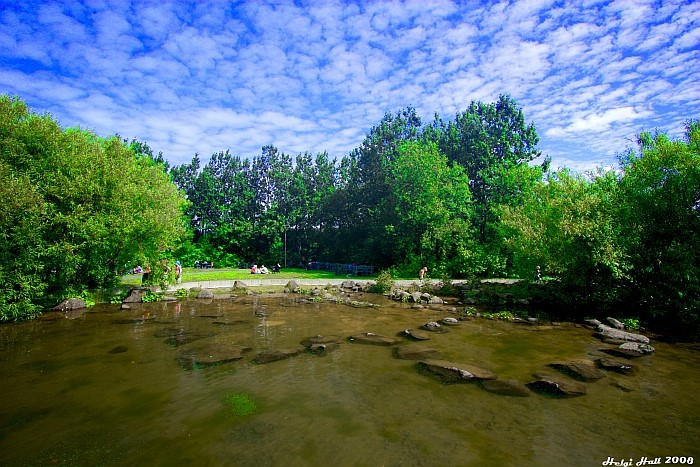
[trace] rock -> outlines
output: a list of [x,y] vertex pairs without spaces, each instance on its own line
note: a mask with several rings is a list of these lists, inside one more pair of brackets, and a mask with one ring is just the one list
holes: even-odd
[[448,332],[447,329],[443,328],[439,323],[435,322],[429,322],[421,326],[424,329],[437,333],[443,333]]
[[649,355],[655,351],[654,347],[648,344],[645,344],[633,342],[626,342],[615,348],[609,349],[601,349],[601,351],[614,356],[631,359]]
[[216,336],[187,346],[179,355],[178,362],[183,369],[193,369],[218,365],[240,360],[244,354],[252,350],[252,348],[235,344],[220,336]]
[[577,360],[579,361],[561,362],[550,363],[549,366],[558,370],[580,381],[589,382],[596,381],[604,377],[605,375],[601,370],[597,369],[591,361],[587,360]]
[[438,376],[443,382],[468,382],[489,379],[497,379],[496,375],[490,371],[469,364],[449,362],[451,361],[429,359],[419,362],[418,367]]
[[515,380],[504,380],[497,379],[493,380],[482,380],[481,384],[484,389],[488,391],[499,395],[515,397],[529,397],[530,394],[525,385]]
[[432,348],[426,347],[421,344],[407,344],[395,348],[394,351],[396,357],[402,359],[415,360],[438,359],[442,356],[440,352]]
[[625,375],[631,375],[636,373],[636,367],[633,366],[621,361],[613,359],[604,358],[600,358],[596,361],[599,367],[605,370],[612,371]]
[[170,346],[177,347],[196,341],[212,337],[215,334],[196,331],[184,331],[168,329],[159,331],[154,334],[155,337],[167,337],[165,343]]
[[333,294],[328,293],[324,293],[322,296],[323,299],[329,301],[333,301],[337,299],[332,295]]
[[350,280],[346,280],[342,282],[341,287],[341,288],[346,289],[353,289],[357,288],[357,287],[354,281]]
[[309,348],[314,345],[321,344],[329,344],[334,343],[338,344],[341,339],[339,336],[330,335],[326,336],[320,335],[307,338],[301,341],[301,344],[305,347]]
[[252,362],[259,364],[263,364],[285,359],[293,357],[298,355],[304,351],[300,349],[282,349],[280,350],[269,350],[258,353]]
[[403,301],[408,301],[410,294],[403,290],[399,289],[394,292],[393,296],[393,300],[405,302]]
[[287,290],[292,293],[298,293],[300,289],[296,281],[294,280],[290,280],[285,287],[285,290]]
[[415,304],[411,306],[411,309],[420,310],[426,308],[423,305],[419,304]]
[[123,346],[117,346],[109,351],[108,353],[111,354],[117,354],[127,352],[127,347]]
[[420,295],[420,302],[430,303],[431,297],[431,296],[429,293],[425,292]]
[[311,288],[310,295],[315,297],[317,296],[320,296],[322,292],[318,287]]
[[618,320],[614,318],[610,317],[607,317],[606,320],[613,328],[620,330],[624,330],[625,328],[624,324]]
[[459,320],[455,319],[457,318],[449,317],[447,317],[442,320],[442,322],[443,324],[451,326],[456,326],[460,324]]
[[584,319],[584,324],[589,327],[595,329],[602,324],[599,320],[595,319]]
[[420,303],[421,299],[421,293],[416,291],[416,292],[411,293],[408,299],[409,302],[416,303]]
[[122,303],[142,303],[142,298],[150,289],[142,287],[132,287],[129,291],[127,295],[122,301]]
[[376,334],[370,332],[366,332],[361,334],[351,336],[347,339],[352,342],[368,344],[372,345],[389,346],[397,344],[401,341],[393,337],[384,336]]
[[233,285],[233,290],[246,290],[248,289],[248,285],[241,281],[236,280]]
[[429,333],[424,332],[424,331],[409,329],[405,329],[402,333],[404,336],[412,339],[419,340],[428,340],[431,338]]
[[435,296],[432,296],[428,301],[429,304],[434,304],[441,305],[445,303],[444,300],[439,297]]
[[68,298],[57,305],[51,310],[56,311],[68,311],[77,310],[81,309],[86,308],[86,301],[78,298]]
[[311,344],[307,349],[311,352],[320,355],[325,355],[326,353],[339,347],[339,342],[330,342],[328,343],[321,343]]
[[601,324],[597,327],[598,333],[598,337],[617,340],[620,341],[637,342],[645,344],[649,344],[650,340],[645,336],[624,331]]
[[559,397],[564,398],[581,396],[586,394],[586,388],[582,383],[575,381],[561,379],[548,374],[536,374],[535,376],[538,380],[525,384],[529,389],[536,393],[553,397]]
[[197,298],[200,299],[210,299],[214,298],[214,295],[212,291],[208,289],[203,289],[198,293]]
[[613,381],[615,382],[611,382],[611,386],[612,386],[623,391],[624,392],[631,392],[634,390],[618,381]]

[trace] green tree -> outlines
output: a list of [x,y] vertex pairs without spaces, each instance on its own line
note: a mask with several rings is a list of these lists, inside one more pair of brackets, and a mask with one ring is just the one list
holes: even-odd
[[396,223],[385,225],[386,235],[391,237],[394,246],[393,257],[394,264],[404,263],[415,274],[420,267],[430,265],[430,269],[437,273],[462,276],[470,274],[468,257],[472,241],[469,222],[472,208],[469,181],[461,166],[449,163],[445,155],[440,153],[435,144],[406,141],[399,144],[397,153],[391,163],[392,206],[394,206]]
[[[11,286],[20,293],[4,293],[3,301],[17,303],[41,304],[44,298],[53,300],[91,288],[114,284],[118,272],[139,262],[149,261],[153,265],[170,249],[177,245],[183,232],[182,213],[185,201],[161,166],[150,158],[140,157],[118,137],[100,138],[90,132],[74,129],[63,130],[51,117],[33,114],[21,100],[2,96],[0,100],[0,152],[3,182],[7,183],[1,203],[8,209],[17,205],[10,199],[14,190],[22,189],[29,194],[24,203],[31,214],[26,221],[20,221],[15,214],[4,216],[2,221],[16,226],[7,230],[8,241],[0,246],[2,258],[13,257],[22,243],[27,241],[36,247],[27,252],[32,258],[22,274],[24,282]],[[19,234],[40,221],[41,227],[26,239]],[[3,261],[1,277],[19,277]]]
[[700,121],[688,122],[685,139],[674,140],[661,133],[640,133],[638,153],[629,152],[621,157],[621,221],[624,236],[633,267],[633,280],[629,297],[645,314],[648,319],[663,319],[667,327],[698,333],[700,302]]

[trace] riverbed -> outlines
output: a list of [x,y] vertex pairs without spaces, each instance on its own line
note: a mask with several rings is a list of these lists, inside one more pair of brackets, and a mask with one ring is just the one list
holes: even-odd
[[[454,315],[448,306],[418,309],[367,293],[361,298],[381,305],[367,308],[323,302],[308,302],[296,295],[245,296],[222,299],[133,304],[131,310],[120,310],[119,305],[98,305],[81,314],[47,313],[33,322],[0,325],[0,362],[2,402],[0,406],[0,465],[124,466],[129,465],[278,466],[596,466],[610,460],[642,462],[643,458],[700,463],[700,396],[700,353],[696,345],[653,342],[655,354],[628,361],[638,369],[633,376],[607,372],[603,379],[585,384],[586,394],[576,398],[553,398],[531,392],[528,397],[510,397],[487,392],[479,383],[447,384],[419,369],[416,361],[396,358],[395,347],[411,343],[402,336],[394,346],[367,345],[347,340],[348,336],[369,332],[397,338],[403,330]],[[576,324],[518,324],[474,318],[449,327],[445,333],[432,333],[424,345],[439,351],[445,360],[476,365],[496,373],[499,378],[529,383],[537,372],[558,373],[547,365],[552,362],[607,357],[601,350],[612,347],[595,338],[592,331]],[[250,349],[237,360],[213,366],[182,364],[188,347],[212,337]],[[318,335],[341,335],[341,345],[322,353],[305,352],[301,340]],[[291,358],[264,364],[253,362],[259,352],[281,349],[303,350]],[[174,335],[191,336],[192,342],[171,339]]]

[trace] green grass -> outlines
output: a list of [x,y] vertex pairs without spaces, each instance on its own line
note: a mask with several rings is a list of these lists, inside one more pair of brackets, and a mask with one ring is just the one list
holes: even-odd
[[[280,273],[263,275],[261,274],[251,275],[249,269],[221,268],[203,269],[187,268],[183,268],[182,282],[214,281],[223,280],[241,280],[243,281],[253,279],[257,280],[272,279],[343,279],[344,275],[337,276],[332,272],[312,270],[308,270],[297,268],[284,268]],[[141,275],[127,275],[122,278],[122,284],[127,285],[140,285],[141,281]],[[377,276],[361,276],[360,279],[370,279]],[[351,278],[357,279],[356,275]]]

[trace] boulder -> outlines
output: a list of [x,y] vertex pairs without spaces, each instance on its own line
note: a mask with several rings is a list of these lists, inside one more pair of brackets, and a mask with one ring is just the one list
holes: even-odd
[[645,336],[624,331],[601,324],[597,327],[598,333],[598,337],[605,339],[611,339],[616,341],[639,342],[637,343],[649,344],[650,342],[649,338]]
[[605,376],[603,372],[595,367],[592,361],[586,360],[576,360],[578,361],[562,362],[557,362],[549,364],[549,366],[558,370],[577,380],[587,382],[597,381]]
[[474,381],[495,379],[498,377],[492,372],[473,365],[462,363],[458,363],[442,360],[429,359],[419,362],[419,368],[437,376],[444,382],[470,382]]
[[410,294],[403,290],[399,289],[395,291],[393,295],[393,299],[399,301],[408,301],[410,296]]
[[445,303],[444,300],[439,297],[435,296],[431,296],[428,301],[429,304],[432,304],[441,305]]
[[411,293],[408,299],[409,302],[414,303],[420,303],[421,299],[421,293],[416,291],[416,292]]
[[62,312],[76,310],[86,308],[86,301],[78,298],[68,298],[57,305],[51,310],[56,311],[64,311]]
[[439,323],[435,322],[428,322],[421,326],[422,328],[432,332],[439,333],[443,333],[448,332],[447,329],[443,328]]
[[248,289],[248,285],[241,281],[236,280],[233,285],[233,290],[246,290]]
[[146,295],[146,294],[150,289],[142,287],[132,287],[129,291],[126,297],[122,301],[122,303],[138,303],[142,302],[142,297]]
[[588,326],[587,327],[595,329],[602,324],[599,320],[595,319],[584,319],[584,325]]
[[430,338],[430,334],[424,331],[417,330],[411,329],[405,329],[401,334],[405,336],[406,337],[416,340],[429,340]]
[[354,289],[358,288],[354,281],[352,280],[346,280],[342,282],[341,287],[341,288],[346,289]]
[[631,375],[636,373],[636,367],[628,364],[619,360],[607,358],[599,358],[597,361],[597,365],[601,368],[608,371],[613,371],[625,375]]
[[516,380],[504,380],[497,379],[493,380],[482,380],[481,384],[484,389],[488,391],[499,395],[515,397],[529,397],[530,393],[526,386]]
[[277,350],[268,350],[258,353],[252,362],[259,364],[263,364],[285,359],[293,357],[298,355],[304,351],[301,349],[281,349]]
[[422,344],[407,344],[395,348],[394,353],[396,357],[401,359],[416,360],[437,359],[441,358],[441,353],[435,349],[423,346]]
[[525,384],[529,389],[539,394],[548,396],[565,398],[581,396],[586,394],[586,388],[582,383],[575,381],[562,379],[548,374],[541,373],[534,375],[538,380]]
[[212,291],[208,289],[203,289],[198,293],[197,298],[200,299],[210,299],[214,298],[214,295]]
[[620,330],[624,330],[625,328],[624,324],[618,320],[614,318],[610,317],[607,317],[606,320],[613,328]]
[[444,324],[450,326],[456,326],[460,324],[459,320],[458,320],[455,318],[451,317],[447,317],[442,320],[442,324]]
[[397,344],[401,341],[397,338],[385,336],[380,335],[369,332],[359,334],[355,335],[349,337],[348,340],[352,342],[383,346],[389,346]]
[[299,292],[299,288],[298,283],[294,280],[290,280],[285,287],[285,291],[287,291],[293,293],[297,293]]

